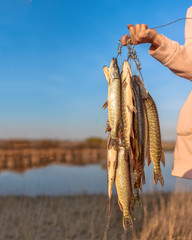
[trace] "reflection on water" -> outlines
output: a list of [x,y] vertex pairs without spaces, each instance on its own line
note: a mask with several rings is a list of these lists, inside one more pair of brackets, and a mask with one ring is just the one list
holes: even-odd
[[[30,196],[45,195],[79,194],[84,193],[91,194],[98,193],[107,193],[107,174],[106,170],[102,168],[102,166],[98,164],[82,166],[71,166],[56,164],[39,169],[32,169],[26,172],[22,173],[16,173],[8,171],[5,171],[0,174],[0,195],[26,195]],[[173,153],[165,153],[166,163],[166,168],[162,167],[162,170],[165,181],[165,187],[162,189],[159,182],[157,186],[154,186],[153,181],[153,167],[151,163],[150,167],[147,166],[145,167],[146,183],[143,187],[143,191],[174,191],[175,189],[182,190],[192,190],[192,181],[185,179],[173,177],[171,175],[172,166],[173,162]]]

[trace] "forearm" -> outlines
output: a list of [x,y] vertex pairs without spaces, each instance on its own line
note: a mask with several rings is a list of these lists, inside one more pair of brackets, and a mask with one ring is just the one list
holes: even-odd
[[185,46],[180,46],[178,42],[174,41],[173,41],[162,35],[162,42],[160,46],[157,48],[155,50],[152,44],[149,50],[149,54],[152,56],[177,75],[192,81],[192,48]]

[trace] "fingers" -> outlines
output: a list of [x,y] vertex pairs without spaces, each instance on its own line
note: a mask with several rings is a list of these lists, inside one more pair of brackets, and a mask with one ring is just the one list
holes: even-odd
[[136,24],[134,27],[132,24],[128,24],[127,26],[129,30],[130,34],[130,36],[132,44],[136,45],[139,44],[144,43],[151,42],[151,41],[150,37],[148,33],[149,33],[148,26],[145,24]]
[[141,31],[145,31],[144,30],[148,29],[148,25],[146,24],[141,24]]
[[127,34],[125,35],[121,38],[121,44],[122,46],[126,46],[127,44],[127,42],[129,38]]
[[136,29],[133,25],[129,24],[128,27],[129,31],[132,44],[136,45],[137,43],[136,38],[135,40],[136,34]]

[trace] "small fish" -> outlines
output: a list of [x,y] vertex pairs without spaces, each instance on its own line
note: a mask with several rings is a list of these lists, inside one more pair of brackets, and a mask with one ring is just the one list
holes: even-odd
[[121,146],[119,147],[118,156],[118,160],[116,172],[115,182],[117,191],[119,207],[123,213],[123,225],[124,229],[127,229],[127,225],[131,226],[132,228],[133,224],[132,219],[130,211],[131,202],[133,201],[132,187],[131,185],[130,166],[128,155],[128,150]]
[[143,179],[145,179],[144,174],[145,153],[145,123],[144,110],[143,101],[140,89],[140,86],[137,81],[138,76],[136,76],[134,75],[131,80],[132,80],[134,96],[134,103],[136,106],[137,112],[134,116],[134,130],[137,153],[137,156],[135,156],[136,174],[135,189],[139,188],[142,190],[141,178],[143,175]]
[[153,162],[154,166],[154,171],[153,178],[155,185],[156,183],[157,185],[158,179],[163,187],[164,185],[164,181],[160,166],[160,161],[162,162],[165,167],[165,161],[164,154],[162,148],[161,140],[160,127],[158,114],[156,106],[154,101],[150,95],[151,94],[148,94],[148,98],[144,100],[144,104],[147,118],[148,132],[148,163],[150,164],[151,160]]
[[118,138],[118,130],[121,119],[121,89],[120,84],[121,78],[119,72],[119,68],[117,63],[117,59],[113,58],[110,64],[110,67],[104,66],[103,71],[109,85],[108,90],[108,98],[107,103],[104,104],[103,108],[106,108],[107,104],[108,106],[108,122],[110,130],[110,138],[109,145],[108,143],[109,148],[114,147],[117,151],[119,143]]
[[121,105],[121,109],[123,128],[123,144],[125,148],[130,149],[130,138],[132,129],[133,115],[133,111],[136,112],[136,110],[134,106],[133,105],[133,94],[131,78],[132,75],[130,66],[128,62],[129,61],[124,61],[122,69],[121,82],[121,100],[122,98]]
[[[117,151],[113,148],[108,148],[107,146],[107,164],[108,180],[108,209],[110,213],[110,205],[112,193],[113,187],[115,180],[115,176],[117,161]],[[110,141],[110,135],[108,141],[109,143]]]
[[148,97],[148,93],[147,89],[146,89],[144,84],[142,80],[141,80],[139,76],[135,76],[137,77],[135,79],[137,83],[140,87],[140,89],[141,95],[143,99],[147,99]]
[[131,77],[133,89],[136,104],[137,114],[137,118],[138,132],[138,136],[139,144],[144,144],[145,135],[144,124],[144,113],[142,97],[139,84],[138,85],[137,80],[138,76],[135,75]]

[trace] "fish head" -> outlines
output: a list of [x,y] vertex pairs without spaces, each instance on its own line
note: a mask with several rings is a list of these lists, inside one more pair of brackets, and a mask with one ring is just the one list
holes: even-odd
[[131,80],[133,87],[137,87],[138,85],[138,76],[137,75],[133,75],[131,78]]
[[116,79],[119,78],[120,74],[119,73],[119,69],[118,65],[117,60],[116,58],[113,58],[110,64],[110,68],[109,72],[110,70],[110,75],[112,79]]
[[143,99],[147,99],[148,97],[148,91],[147,91],[143,82],[140,78],[139,76],[135,75],[133,75],[132,78],[132,82],[133,86],[135,86],[139,87],[139,88],[141,92],[142,97]]

